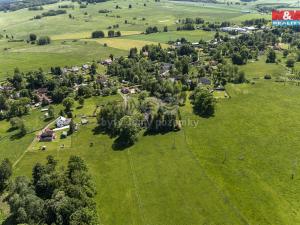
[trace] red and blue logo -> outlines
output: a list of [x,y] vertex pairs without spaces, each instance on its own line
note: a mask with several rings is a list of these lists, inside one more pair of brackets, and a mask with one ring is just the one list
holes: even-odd
[[273,10],[272,13],[272,25],[275,26],[300,26],[300,11],[298,10]]

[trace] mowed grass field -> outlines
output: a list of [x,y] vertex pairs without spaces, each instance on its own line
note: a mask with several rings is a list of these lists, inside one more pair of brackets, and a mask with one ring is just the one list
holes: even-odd
[[[43,152],[34,146],[15,167],[15,175],[30,175],[33,163],[44,161],[47,155],[51,154],[57,157],[63,166],[70,155],[79,155],[85,159],[90,169],[98,191],[97,200],[101,224],[123,225],[128,224],[153,224],[157,225],[190,224],[262,224],[267,225],[300,224],[299,191],[300,187],[299,168],[299,152],[300,142],[298,114],[300,107],[297,103],[300,92],[300,87],[259,79],[256,84],[226,85],[231,99],[218,99],[216,114],[213,118],[205,119],[195,116],[189,103],[181,109],[183,128],[180,132],[174,132],[163,135],[145,136],[141,135],[137,144],[122,151],[115,151],[112,146],[114,140],[105,135],[94,133],[95,119],[87,126],[82,126],[77,133],[65,140],[66,148],[60,149],[61,141],[46,145],[48,150]],[[75,114],[90,114],[97,104],[110,99],[98,97],[87,101],[85,107]],[[3,144],[0,140],[0,147],[7,155],[11,148],[2,148]],[[26,143],[21,138],[22,148],[26,149]]]

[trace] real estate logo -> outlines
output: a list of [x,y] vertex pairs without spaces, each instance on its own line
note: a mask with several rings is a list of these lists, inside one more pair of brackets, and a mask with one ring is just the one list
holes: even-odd
[[275,26],[300,26],[300,10],[273,10],[272,13],[272,25]]

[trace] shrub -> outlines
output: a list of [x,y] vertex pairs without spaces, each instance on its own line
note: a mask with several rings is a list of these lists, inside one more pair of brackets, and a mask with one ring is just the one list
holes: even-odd
[[40,45],[45,45],[50,44],[51,40],[50,37],[46,36],[42,36],[44,37],[40,37],[38,40],[37,44]]
[[271,75],[267,74],[264,76],[264,79],[271,79],[272,78]]

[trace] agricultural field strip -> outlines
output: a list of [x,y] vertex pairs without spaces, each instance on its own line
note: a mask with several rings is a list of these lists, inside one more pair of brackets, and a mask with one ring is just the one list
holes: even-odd
[[144,205],[141,198],[139,191],[137,175],[136,176],[135,168],[133,160],[131,156],[131,152],[130,148],[127,152],[127,157],[129,162],[130,170],[132,177],[132,182],[134,186],[136,198],[137,198],[137,201],[139,208],[140,213],[139,214],[143,223],[143,224],[147,224],[146,222],[144,210]]
[[183,127],[184,138],[186,145],[187,148],[186,149],[188,153],[198,167],[202,173],[202,174],[208,181],[220,196],[222,196],[222,198],[228,200],[224,203],[226,204],[230,207],[235,214],[242,220],[245,225],[251,225],[246,221],[248,220],[244,217],[236,206],[232,204],[230,199],[217,185],[207,174],[205,171],[204,167],[203,167],[199,158],[196,153],[192,150],[189,143],[188,138],[185,132],[184,128]]

